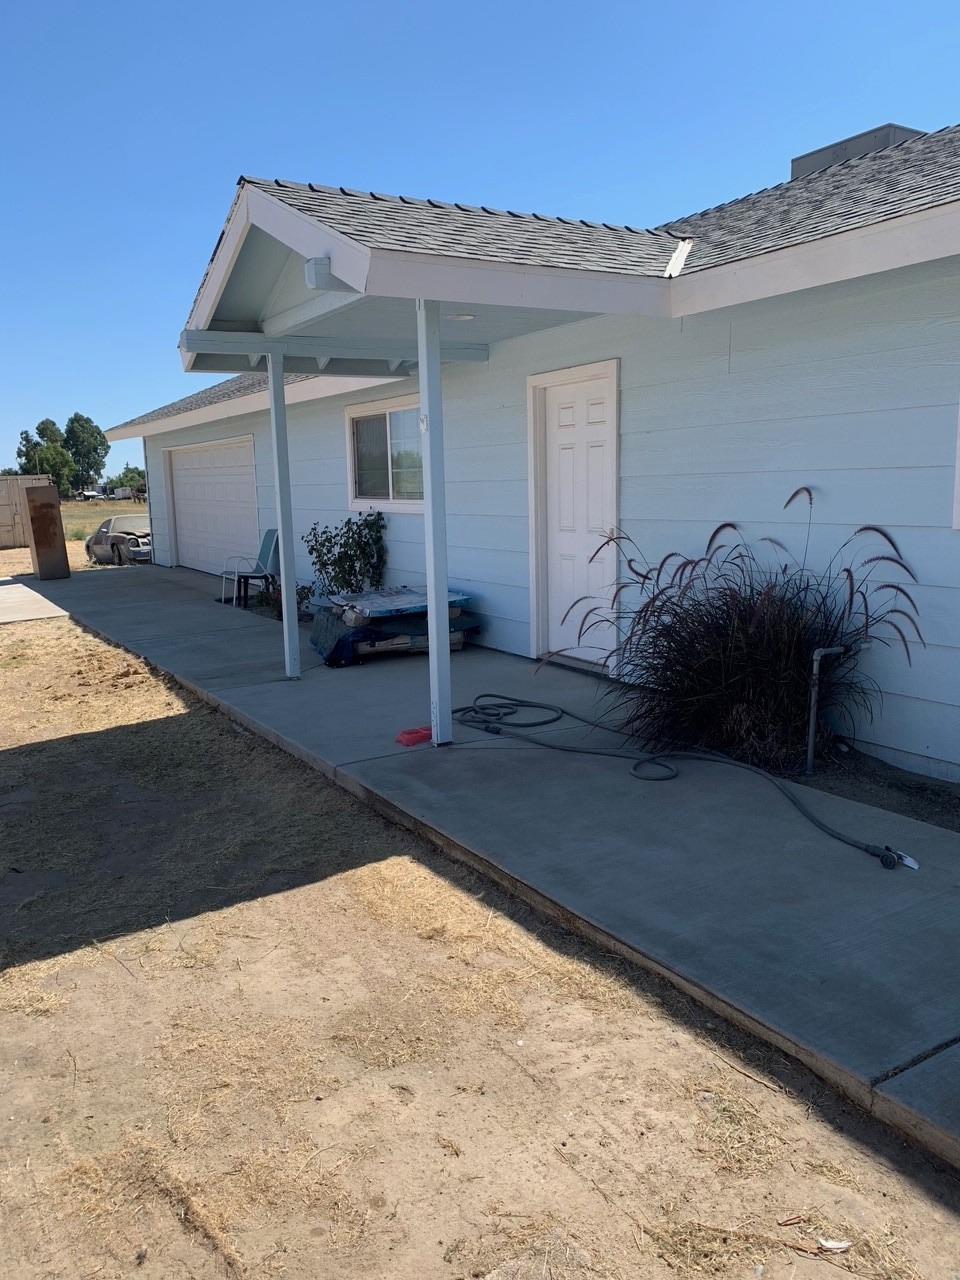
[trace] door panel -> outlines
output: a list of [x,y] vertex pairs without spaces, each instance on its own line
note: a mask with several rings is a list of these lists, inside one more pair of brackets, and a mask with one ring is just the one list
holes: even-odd
[[184,566],[219,575],[228,556],[239,555],[256,558],[260,541],[252,439],[220,441],[200,447],[177,448],[172,451],[171,464],[178,561]]
[[546,451],[544,521],[546,632],[547,650],[589,661],[600,662],[615,643],[615,631],[611,626],[595,627],[578,643],[578,627],[594,600],[583,601],[564,623],[563,617],[579,597],[588,596],[608,601],[615,585],[617,558],[614,545],[596,553],[617,522],[617,416],[614,378],[600,378],[545,387],[544,446]]

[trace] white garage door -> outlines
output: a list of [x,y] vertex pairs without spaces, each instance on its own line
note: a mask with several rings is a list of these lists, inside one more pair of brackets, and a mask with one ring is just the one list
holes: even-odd
[[252,438],[247,437],[200,446],[175,448],[171,454],[174,511],[179,564],[219,575],[227,557],[239,554],[255,557],[259,547],[259,537],[253,445]]

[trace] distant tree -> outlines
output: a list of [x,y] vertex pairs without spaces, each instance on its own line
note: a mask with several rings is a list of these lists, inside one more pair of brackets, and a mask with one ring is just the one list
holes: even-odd
[[101,429],[86,415],[74,413],[67,421],[61,442],[73,461],[75,468],[75,480],[80,487],[88,487],[97,482],[102,474],[110,446]]
[[110,489],[121,487],[129,487],[135,490],[145,487],[146,482],[146,474],[144,469],[128,463],[116,476],[108,477],[104,484]]
[[64,434],[51,419],[43,419],[37,426],[35,435],[28,431],[21,431],[17,454],[20,474],[48,474],[62,496],[68,496],[76,468],[73,459],[64,447]]
[[10,467],[5,467],[0,470],[0,477],[15,476],[21,474],[18,468]]

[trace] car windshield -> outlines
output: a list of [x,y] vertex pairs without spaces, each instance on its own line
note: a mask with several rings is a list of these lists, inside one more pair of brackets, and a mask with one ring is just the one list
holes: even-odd
[[145,518],[129,517],[119,517],[115,519],[113,527],[113,532],[118,533],[131,533],[143,535],[148,535],[150,530],[149,523]]

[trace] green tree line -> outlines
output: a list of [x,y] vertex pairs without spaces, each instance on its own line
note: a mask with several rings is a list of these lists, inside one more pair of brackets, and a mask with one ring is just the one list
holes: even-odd
[[[44,418],[33,431],[22,430],[16,452],[17,466],[2,468],[1,475],[31,474],[48,474],[62,496],[68,496],[72,490],[89,488],[99,483],[103,475],[110,446],[103,432],[91,418],[80,413],[73,413],[62,430],[52,419]],[[117,476],[106,479],[109,487],[126,486],[139,489],[146,482],[143,468],[128,465]]]

